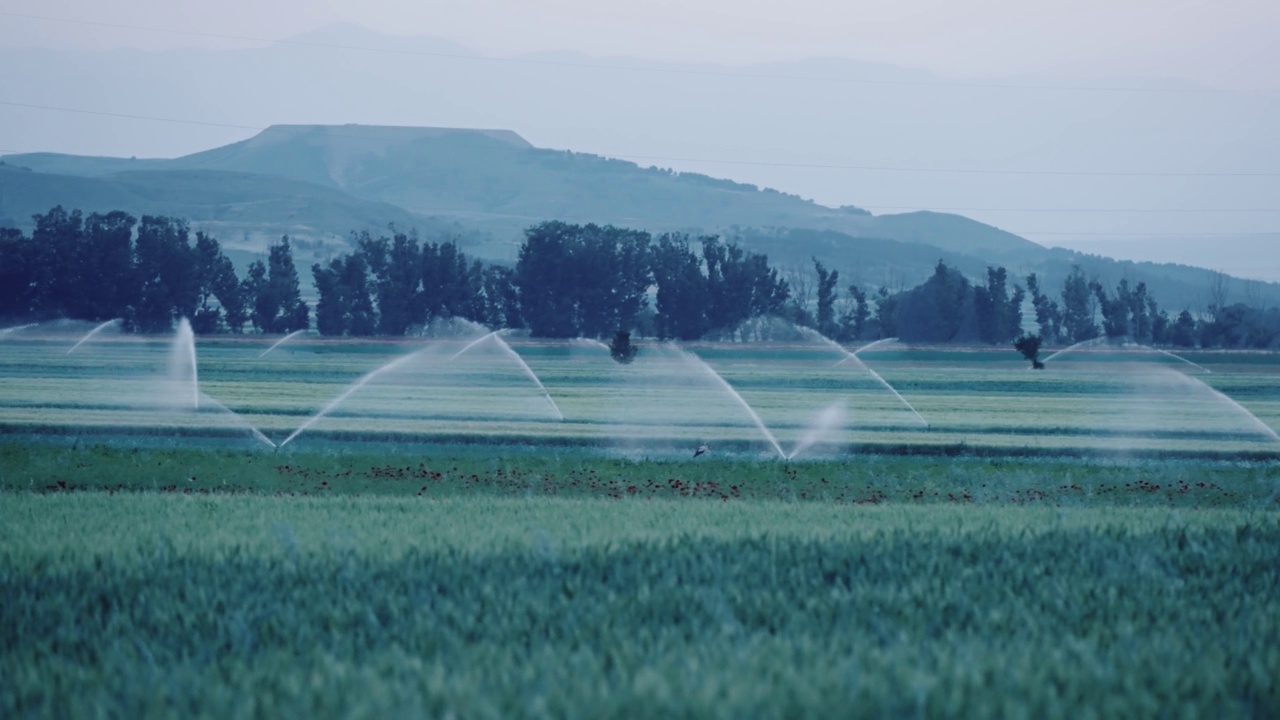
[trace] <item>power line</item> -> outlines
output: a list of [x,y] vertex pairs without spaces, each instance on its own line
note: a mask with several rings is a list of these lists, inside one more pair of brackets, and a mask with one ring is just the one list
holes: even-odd
[[1267,93],[1206,88],[1102,87],[1063,85],[970,82],[956,81],[897,80],[814,76],[669,67],[646,67],[597,63],[582,63],[521,57],[491,57],[469,54],[361,46],[290,39],[283,39],[145,26],[1,11],[0,16],[100,27],[239,41],[401,55],[464,60],[481,62],[525,65],[736,78],[848,83],[872,85],[1016,90],[1127,93],[1258,95]]
[[860,204],[856,207],[869,210],[899,210],[941,212],[1021,212],[1054,213],[1142,213],[1169,214],[1224,213],[1280,213],[1280,208],[1242,208],[1238,209],[1222,208],[1170,208],[1166,209],[1152,208],[1009,208],[973,207],[936,207],[920,205],[899,206],[872,204]]
[[716,159],[638,155],[608,154],[608,156],[622,159],[671,162],[678,162],[820,169],[839,169],[877,171],[960,174],[1021,175],[1108,177],[1280,177],[1280,172],[1224,172],[1218,173],[1190,172],[1106,171],[1072,171],[972,168],[941,168],[871,165],[806,163]]
[[0,100],[0,105],[54,111],[112,117],[172,123],[251,130],[261,132],[265,127],[194,120],[169,118],[103,111],[14,102]]
[[[749,166],[896,172],[1030,176],[1113,177],[1179,177],[1183,178],[1280,177],[1278,172],[1155,172],[1133,171],[1068,171],[982,168],[943,168],[873,165],[807,163],[620,154],[600,153],[602,157],[617,159]],[[261,132],[268,127],[207,121],[169,118],[0,100],[0,105],[33,109],[172,123],[250,130]],[[373,139],[372,136],[343,131],[331,132],[332,136]]]
[[1173,233],[1123,232],[1080,232],[1058,231],[1005,231],[1017,235],[1025,236],[1034,235],[1067,236],[1127,237],[1155,237],[1201,239],[1211,239],[1229,237],[1280,237],[1280,231],[1268,232],[1245,232],[1241,233],[1233,232]]

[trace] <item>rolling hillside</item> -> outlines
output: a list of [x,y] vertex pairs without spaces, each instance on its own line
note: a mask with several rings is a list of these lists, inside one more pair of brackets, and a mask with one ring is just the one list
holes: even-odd
[[[230,248],[248,252],[260,252],[268,243],[286,234],[303,241],[322,256],[347,248],[350,231],[384,232],[389,223],[435,235],[480,237],[452,223],[416,215],[394,205],[357,198],[336,189],[275,176],[217,170],[141,169],[113,172],[110,163],[101,163],[108,171],[95,176],[79,176],[24,170],[9,164],[0,166],[0,224],[31,229],[31,215],[46,212],[55,205],[82,210],[85,214],[120,209],[135,215],[160,214],[187,219],[193,227],[213,234]],[[71,165],[65,155],[57,163]],[[157,161],[145,164],[156,168]]]
[[[989,263],[1005,265],[1016,279],[1037,271],[1048,288],[1057,287],[1075,263],[1110,287],[1122,278],[1145,283],[1167,308],[1203,310],[1212,276],[1208,269],[1127,262],[1043,247],[1007,232],[958,215],[928,212],[876,216],[854,207],[829,208],[794,195],[692,173],[682,173],[589,154],[539,149],[511,131],[400,127],[273,125],[247,140],[174,159],[139,160],[47,154],[7,155],[0,170],[0,220],[16,225],[56,204],[91,211],[113,209],[181,216],[243,251],[261,250],[267,241],[286,234],[311,241],[309,252],[316,259],[343,249],[350,231],[414,227],[427,237],[458,237],[471,254],[495,260],[513,261],[525,227],[544,220],[608,223],[648,230],[720,233],[795,269],[805,268],[816,256],[847,281],[907,288],[927,278],[940,259],[979,279]],[[1280,284],[1252,283],[1248,292],[1265,303],[1280,304]]]
[[458,219],[500,237],[517,238],[524,227],[546,219],[628,225],[656,231],[700,228],[715,231],[730,227],[800,227],[837,231],[856,236],[923,242],[957,253],[993,250],[1014,253],[1038,247],[1032,242],[956,215],[933,213],[876,217],[855,209],[834,209],[785,193],[697,174],[681,173],[593,155],[535,148],[510,131],[346,126],[274,126],[244,141],[167,161],[137,161],[41,154],[6,156],[6,161],[38,171],[97,177],[140,162],[150,169],[217,170],[275,175],[341,190],[362,199],[392,203],[416,214]]

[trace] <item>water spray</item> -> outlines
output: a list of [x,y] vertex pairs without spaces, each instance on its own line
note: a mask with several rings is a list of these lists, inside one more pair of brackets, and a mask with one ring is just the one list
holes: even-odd
[[[851,360],[867,372],[878,382],[892,393],[919,421],[926,429],[930,429],[930,424],[892,385],[853,353],[850,352],[834,341],[811,328],[799,327],[800,332],[809,337],[820,341],[847,356],[841,362]],[[865,346],[859,350],[864,350],[878,343],[897,338],[889,338]]]
[[298,330],[288,334],[278,340],[262,353],[258,356],[259,360],[289,340],[301,334],[308,332],[308,328],[302,330]]
[[28,328],[33,327],[39,323],[30,323],[3,329],[0,329],[0,336],[2,336]]
[[117,318],[105,322],[92,329],[69,349],[66,354],[69,355],[87,341],[109,326],[121,322],[121,319]]
[[503,339],[502,334],[507,330],[496,330],[468,344],[451,357],[452,361],[485,340],[492,339],[508,354],[515,359],[527,376],[534,382],[550,405],[560,421],[564,421],[564,416],[552,397],[536,374],[518,353]]
[[732,386],[709,365],[696,355],[680,348],[672,343],[668,346],[679,354],[685,361],[700,368],[732,396],[736,401],[749,415],[757,427],[784,461],[790,458],[783,450],[775,437],[765,424],[758,414]]

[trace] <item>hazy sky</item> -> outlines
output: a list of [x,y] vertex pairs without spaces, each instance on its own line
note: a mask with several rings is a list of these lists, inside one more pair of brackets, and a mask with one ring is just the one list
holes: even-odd
[[[395,86],[372,101],[304,72],[266,98],[228,98],[225,78],[163,91],[163,98],[116,72],[92,56],[69,60],[70,76],[51,69],[10,67],[0,101],[179,118],[198,117],[249,128],[280,122],[427,124],[510,128],[541,146],[615,155],[756,159],[785,163],[1272,173],[1256,178],[1016,178],[875,174],[761,165],[667,161],[659,164],[775,187],[832,205],[857,204],[880,212],[951,208],[1041,242],[1117,256],[1201,264],[1280,280],[1280,241],[1280,210],[1274,201],[1280,167],[1275,131],[1280,101],[1280,0],[972,0],[966,3],[918,0],[863,4],[825,0],[473,0],[444,2],[429,0],[0,0],[0,49],[246,49],[344,22],[393,35],[443,38],[492,57],[554,50],[671,61],[734,65],[828,56],[914,68],[945,78],[1051,86],[1094,83],[1128,88],[1158,77],[1228,92],[1153,94],[1034,92],[1016,96],[966,86],[890,90],[884,86],[772,83],[771,113],[749,109],[727,130],[696,132],[739,84],[708,78],[704,93],[665,100],[672,107],[702,107],[700,115],[647,116],[654,108],[629,106],[624,93],[614,115],[588,107],[596,98],[549,87],[547,98],[525,98],[525,102],[565,103],[540,123],[527,105],[496,108],[476,101],[470,85],[449,96],[405,93]],[[0,108],[0,152],[48,151],[169,157],[248,137],[252,130],[60,113],[11,105]],[[366,71],[381,81],[420,67],[450,67],[449,62],[408,62],[398,55],[345,54],[329,49],[323,56],[384,65]],[[312,97],[280,100],[311,87],[343,92],[339,110],[316,113]],[[617,82],[676,89],[679,78],[622,73]],[[815,116],[845,131],[859,123],[876,133],[820,136]],[[535,74],[527,65],[493,66],[492,80]],[[447,85],[447,80],[417,76],[403,88]],[[1084,208],[1073,214],[1047,214],[1035,208]],[[1208,235],[1236,234],[1231,247]],[[1094,208],[1138,208],[1098,215]],[[1177,240],[1173,233],[1192,233],[1200,239]],[[1251,208],[1233,216],[1219,209]],[[554,72],[537,75],[553,85]]]
[[[560,49],[665,59],[739,63],[828,55],[923,68],[955,77],[1038,73],[1073,77],[1147,75],[1178,77],[1217,88],[1280,91],[1280,3],[1273,0],[1226,0],[1219,2],[1176,0],[898,0],[892,3],[839,3],[828,0],[475,0],[443,2],[428,0],[270,0],[3,0],[0,11],[179,30],[279,39],[342,20],[385,32],[447,37],[494,54]],[[235,42],[175,34],[111,29],[0,15],[0,46],[167,48],[181,46],[231,46]]]

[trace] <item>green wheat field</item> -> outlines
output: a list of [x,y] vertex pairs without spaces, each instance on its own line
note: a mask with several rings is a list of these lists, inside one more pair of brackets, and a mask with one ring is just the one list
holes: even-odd
[[[472,339],[338,341],[299,337],[268,353],[264,338],[198,340],[193,374],[187,347],[105,333],[68,354],[84,328],[58,327],[0,338],[0,716],[7,717],[1204,717],[1274,717],[1280,709],[1280,355],[1192,352],[1183,360],[1136,348],[1071,352],[1033,373],[1014,351],[878,347],[854,360],[821,342],[643,345],[635,363],[622,367],[592,342],[484,341],[457,355]],[[364,377],[369,382],[296,436],[295,431]]]

